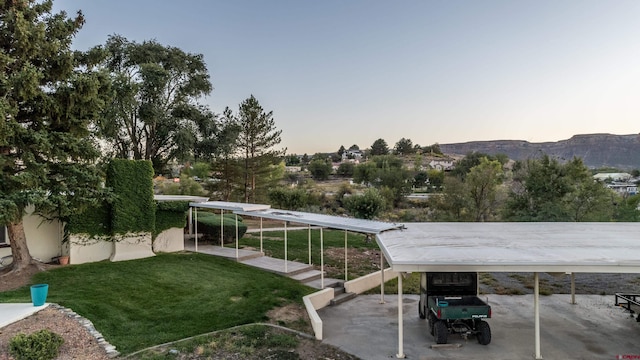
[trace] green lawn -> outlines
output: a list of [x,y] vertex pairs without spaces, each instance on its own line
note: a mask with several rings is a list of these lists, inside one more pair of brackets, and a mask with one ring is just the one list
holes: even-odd
[[[267,312],[272,308],[292,302],[301,303],[303,296],[315,291],[293,280],[209,255],[184,253],[180,254],[160,254],[155,257],[135,261],[94,263],[64,267],[38,274],[32,279],[32,283],[49,283],[49,293],[47,302],[53,302],[72,309],[93,322],[98,331],[121,352],[125,354],[147,347],[241,324],[265,321]],[[0,293],[0,302],[30,302],[29,286],[17,290]]]

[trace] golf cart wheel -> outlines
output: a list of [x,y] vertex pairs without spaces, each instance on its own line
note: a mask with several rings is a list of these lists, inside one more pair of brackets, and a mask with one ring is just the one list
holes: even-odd
[[488,323],[484,321],[480,321],[478,324],[476,329],[477,333],[477,338],[478,342],[482,345],[488,345],[491,341],[491,332],[490,327]]
[[435,316],[431,311],[429,311],[428,318],[428,323],[429,327],[430,335],[434,336],[434,326],[437,321],[438,321]]
[[443,321],[437,321],[434,325],[434,336],[437,344],[446,344],[448,339],[448,331],[446,323]]

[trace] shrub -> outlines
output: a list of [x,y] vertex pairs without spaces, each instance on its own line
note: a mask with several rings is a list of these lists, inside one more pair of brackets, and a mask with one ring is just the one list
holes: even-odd
[[269,199],[276,207],[289,210],[297,210],[303,208],[309,204],[309,196],[308,192],[300,188],[292,189],[280,187],[271,190],[268,194]]
[[64,341],[61,336],[46,329],[44,329],[28,335],[21,333],[13,337],[10,341],[10,354],[18,360],[47,360],[56,358],[60,347]]
[[344,198],[344,205],[351,215],[357,218],[368,219],[374,219],[385,207],[385,200],[378,191],[377,189],[371,188],[366,190],[363,195],[353,195]]
[[[198,233],[203,233],[205,240],[213,241],[215,243],[219,242],[220,238],[221,220],[220,215],[206,212],[197,212]],[[231,214],[225,214],[223,222],[224,239],[224,243],[228,243],[235,242],[236,233],[235,230],[235,215]],[[247,226],[242,222],[242,218],[238,216],[238,237],[242,238],[247,230]]]

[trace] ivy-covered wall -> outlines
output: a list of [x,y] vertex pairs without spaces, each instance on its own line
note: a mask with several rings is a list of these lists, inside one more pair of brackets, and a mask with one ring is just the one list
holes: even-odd
[[151,163],[147,161],[138,161],[114,159],[108,167],[106,185],[111,187],[115,201],[111,204],[105,200],[100,206],[88,209],[67,219],[66,234],[89,234],[90,238],[103,237],[109,237],[115,234],[120,234],[144,232],[152,232],[154,238],[163,231],[172,228],[185,228],[189,206],[189,201],[176,201],[156,202],[153,198],[152,178],[153,174]]
[[136,161],[120,159],[113,159],[108,168],[106,185],[110,187],[115,195],[114,201],[111,207],[111,230],[113,234],[120,234],[144,232],[153,232],[155,227],[155,202],[153,196],[153,168],[150,161]]
[[183,228],[186,226],[187,216],[187,212],[189,208],[189,201],[168,201],[166,202],[159,202],[156,204],[155,225],[155,229],[153,234],[154,238],[163,231],[172,228]]
[[89,234],[91,237],[106,236],[111,234],[111,210],[108,203],[104,202],[100,207],[91,207],[86,209],[81,213],[70,216],[66,223],[65,234],[65,241],[69,233],[70,234]]

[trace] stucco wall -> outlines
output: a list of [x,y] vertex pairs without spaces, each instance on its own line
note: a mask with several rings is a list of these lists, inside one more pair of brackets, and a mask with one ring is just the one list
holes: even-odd
[[181,228],[170,228],[160,233],[153,242],[153,250],[155,253],[162,252],[176,252],[184,250],[184,230]]
[[[381,285],[381,275],[380,270],[376,272],[364,276],[344,283],[345,291],[354,293],[359,294],[374,288]],[[398,277],[398,273],[391,270],[391,268],[384,269],[384,279],[385,283],[390,280]]]
[[44,262],[49,262],[55,257],[61,255],[61,249],[63,234],[63,227],[59,220],[48,220],[38,215],[33,214],[33,208],[27,208],[27,214],[23,219],[23,221],[27,243],[31,256]]
[[70,237],[69,246],[70,264],[79,264],[100,261],[109,259],[112,255],[114,246],[112,241],[96,239],[89,239],[87,234],[72,234]]
[[118,261],[122,261],[145,258],[155,256],[152,250],[152,237],[151,233],[142,233],[138,234],[130,233],[125,235],[117,235],[113,244],[113,252],[110,260],[115,262]]

